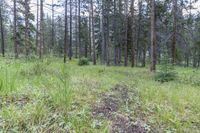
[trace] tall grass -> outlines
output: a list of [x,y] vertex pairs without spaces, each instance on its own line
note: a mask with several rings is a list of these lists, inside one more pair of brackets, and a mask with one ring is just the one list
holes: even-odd
[[50,97],[51,97],[54,104],[59,107],[66,110],[69,108],[72,98],[72,88],[70,88],[70,74],[69,76],[70,67],[65,64],[61,67],[60,71],[57,71],[55,75],[56,75],[57,80],[58,81],[53,83],[56,83],[52,86],[55,86],[51,89],[50,93]]
[[17,90],[16,86],[17,82],[16,81],[18,77],[19,69],[20,68],[19,65],[15,65],[15,70],[13,71],[14,70],[9,70],[9,65],[6,65],[0,68],[0,93],[1,94],[8,94],[10,92],[14,91],[16,88]]

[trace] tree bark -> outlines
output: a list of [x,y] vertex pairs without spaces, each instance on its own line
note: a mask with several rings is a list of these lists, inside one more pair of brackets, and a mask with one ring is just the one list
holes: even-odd
[[156,69],[156,39],[155,24],[155,0],[151,0],[151,60],[150,71],[155,71]]
[[27,41],[29,41],[28,37],[29,23],[29,13],[28,0],[25,0],[25,41],[26,53],[26,57],[28,57],[29,53],[29,42]]
[[82,53],[81,40],[80,36],[81,32],[81,17],[80,13],[81,5],[80,0],[78,0],[78,39],[79,53],[79,58],[83,57],[82,56]]
[[70,0],[70,37],[69,50],[69,60],[73,59],[72,58],[72,0]]
[[91,0],[91,44],[93,52],[93,65],[96,65],[96,52],[95,41],[94,36],[95,38],[94,33],[94,21],[93,8],[93,0]]
[[132,0],[131,3],[131,11],[132,23],[132,28],[131,26],[132,30],[131,28],[132,32],[131,36],[132,34],[131,40],[132,38],[131,43],[132,43],[131,52],[132,50],[131,55],[131,67],[134,67],[135,65],[135,51],[134,38],[134,27],[135,23],[133,22],[135,22],[134,15],[134,9],[135,11],[134,6],[134,2],[136,1]]
[[40,40],[39,55],[40,60],[41,59],[43,54],[44,42],[44,30],[43,32],[44,28],[43,30],[44,25],[43,10],[43,0],[40,0]]
[[54,0],[52,0],[52,30],[51,28],[52,32],[52,38],[51,42],[52,40],[51,44],[52,42],[51,46],[51,50],[52,50],[55,44],[54,45],[55,41],[55,33],[54,28],[55,30],[54,21]]
[[172,47],[171,48],[172,52],[171,50],[172,54],[172,63],[174,64],[176,61],[176,43],[177,29],[177,14],[176,16],[177,12],[177,0],[173,0],[173,11],[172,9],[173,13],[173,30],[172,43]]
[[125,0],[125,21],[124,19],[125,25],[125,36],[124,49],[124,66],[127,66],[128,64],[128,49],[127,46],[128,48],[127,44],[128,46],[127,41],[127,30],[128,24],[127,20],[128,16],[128,0]]
[[2,11],[2,7],[4,6],[0,5],[0,21],[1,35],[1,44],[2,56],[5,57],[5,50],[4,43],[5,45],[4,40],[5,42],[4,37],[4,31],[3,22]]
[[69,1],[65,0],[65,31],[64,35],[65,33],[64,38],[64,63],[66,63],[67,53],[67,44],[68,38],[67,40],[68,34],[68,27],[67,23],[68,25],[67,20],[67,2]]
[[38,52],[37,51],[39,51],[38,44],[39,30],[39,0],[37,0],[37,13],[36,17],[37,15],[36,22],[37,20],[36,24],[36,55]]
[[14,31],[13,32],[14,44],[15,58],[18,58],[18,47],[17,34],[16,28],[17,26],[17,15],[16,4],[16,0],[13,1],[14,3],[13,2],[14,6]]

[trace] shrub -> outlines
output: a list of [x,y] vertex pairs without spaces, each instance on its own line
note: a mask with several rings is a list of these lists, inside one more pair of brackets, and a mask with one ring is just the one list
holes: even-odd
[[80,66],[89,65],[89,60],[86,58],[82,58],[80,59],[79,60],[78,65]]
[[163,57],[163,59],[161,61],[161,65],[158,71],[155,76],[155,80],[161,82],[166,82],[174,80],[176,77],[176,73],[174,69],[174,65],[170,63],[171,61],[169,57],[168,56],[167,52],[165,50]]

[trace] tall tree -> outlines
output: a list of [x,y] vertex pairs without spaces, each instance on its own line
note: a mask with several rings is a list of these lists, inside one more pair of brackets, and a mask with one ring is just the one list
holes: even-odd
[[75,58],[79,57],[78,56],[78,0],[76,0],[75,3]]
[[67,40],[68,36],[68,27],[67,23],[68,25],[67,20],[67,8],[68,4],[66,3],[69,1],[65,0],[65,31],[64,35],[65,33],[64,40],[64,63],[66,63],[67,53],[67,44],[68,38]]
[[18,58],[18,47],[17,34],[16,27],[17,29],[17,15],[16,4],[16,0],[12,1],[15,3],[13,3],[14,9],[14,21],[13,19],[14,27],[13,33],[14,43],[14,48],[15,54],[15,58]]
[[176,16],[177,12],[177,0],[173,0],[173,11],[172,9],[173,15],[173,29],[172,44],[171,48],[172,52],[171,50],[172,54],[172,63],[175,63],[176,53],[176,43],[177,29],[177,14]]
[[0,23],[1,37],[1,44],[2,56],[4,57],[5,56],[5,52],[4,41],[4,28],[3,23],[2,10],[3,5],[1,1],[0,5],[1,3],[0,8]]
[[52,45],[51,43],[51,49],[53,49],[53,48],[55,44],[54,45],[55,41],[55,33],[54,28],[55,30],[54,21],[54,0],[52,0],[52,20],[51,18],[52,22],[52,33],[51,31],[52,35],[52,40],[51,41]]
[[93,64],[96,65],[96,50],[95,44],[95,40],[94,36],[95,38],[94,33],[94,17],[93,12],[94,14],[93,7],[93,0],[91,0],[90,4],[91,8],[91,12],[90,10],[91,14],[91,44],[93,51]]
[[29,10],[30,12],[29,4],[29,0],[25,0],[24,4],[25,6],[25,42],[26,52],[26,56],[28,56],[30,47],[29,44],[30,46],[29,39],[29,34],[28,36],[29,32],[28,34],[30,28],[29,25]]
[[151,71],[155,71],[156,69],[156,39],[155,24],[155,0],[151,0],[151,62],[150,69]]
[[43,0],[40,0],[40,41],[39,54],[39,58],[42,58],[44,45],[44,28],[43,30],[44,24],[44,19],[43,14],[44,16],[43,9]]
[[37,0],[37,7],[36,20],[36,55],[38,50],[39,51],[38,43],[39,31],[39,0]]
[[135,23],[134,14],[134,9],[135,11],[134,6],[134,2],[136,1],[132,0],[131,3],[131,11],[132,23],[131,32],[132,30],[131,36],[132,34],[131,39],[132,39],[131,42],[132,43],[131,50],[132,51],[131,54],[131,66],[134,67],[135,65],[135,52],[134,37],[134,27]]
[[78,0],[78,39],[79,53],[79,58],[83,57],[82,56],[82,52],[81,43],[81,37],[80,39],[81,31],[81,13],[80,15],[81,11],[81,4],[80,0]]
[[127,66],[128,62],[128,48],[127,44],[128,46],[127,41],[127,37],[128,29],[127,31],[128,25],[128,0],[125,0],[125,21],[124,19],[125,25],[124,24],[125,28],[125,37],[124,41],[125,39],[124,46],[124,66]]
[[70,0],[70,32],[69,30],[70,34],[70,38],[69,49],[69,60],[73,59],[72,58],[72,7],[73,5],[72,0]]

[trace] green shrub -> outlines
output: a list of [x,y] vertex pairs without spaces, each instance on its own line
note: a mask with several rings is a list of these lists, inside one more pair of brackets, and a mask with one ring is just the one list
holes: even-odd
[[170,63],[172,62],[171,61],[169,57],[168,56],[167,52],[165,50],[163,57],[163,59],[161,61],[161,65],[158,71],[155,76],[155,80],[161,82],[166,82],[174,80],[176,77],[176,73],[174,69],[174,65]]
[[78,65],[80,66],[89,65],[89,60],[86,58],[82,58],[80,59],[79,60]]

